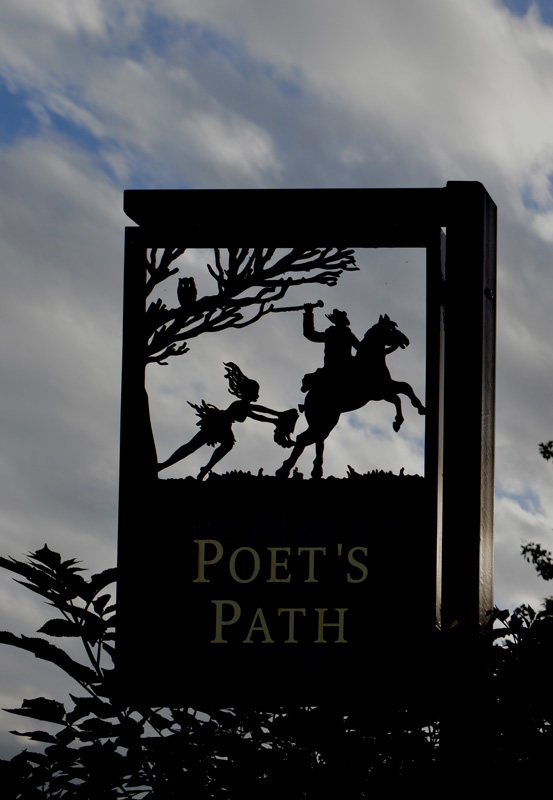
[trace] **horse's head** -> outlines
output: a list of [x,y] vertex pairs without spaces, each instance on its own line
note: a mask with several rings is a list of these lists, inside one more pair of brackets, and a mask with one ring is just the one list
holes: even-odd
[[397,328],[397,323],[391,320],[387,314],[380,316],[379,321],[366,332],[362,342],[365,347],[391,347],[404,349],[410,343],[408,337]]

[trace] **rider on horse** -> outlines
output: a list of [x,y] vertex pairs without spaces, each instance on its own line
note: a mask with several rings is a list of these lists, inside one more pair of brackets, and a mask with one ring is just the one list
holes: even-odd
[[325,343],[324,360],[324,366],[313,373],[309,373],[304,376],[301,388],[302,392],[307,392],[322,380],[341,381],[349,370],[352,354],[352,349],[358,349],[359,341],[350,329],[350,323],[345,311],[334,309],[331,314],[326,315],[332,325],[323,332],[316,331],[314,325],[313,304],[306,304],[304,309],[303,326],[303,335],[312,342],[321,342]]

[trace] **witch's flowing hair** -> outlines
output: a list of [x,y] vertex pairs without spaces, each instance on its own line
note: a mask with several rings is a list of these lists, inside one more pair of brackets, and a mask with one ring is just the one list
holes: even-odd
[[252,397],[257,397],[259,392],[259,385],[255,380],[247,378],[242,372],[238,366],[232,362],[224,363],[226,369],[225,376],[229,382],[229,387],[228,391],[242,400]]

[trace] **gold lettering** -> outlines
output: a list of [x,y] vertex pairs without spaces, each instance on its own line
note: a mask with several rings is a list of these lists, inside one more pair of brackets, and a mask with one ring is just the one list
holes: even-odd
[[326,556],[326,547],[298,547],[298,554],[305,552],[309,552],[309,562],[308,577],[305,582],[313,583],[314,582],[319,582],[314,578],[315,570],[315,552],[321,552]]
[[[244,643],[252,643],[251,637],[254,631],[261,631],[264,635],[264,639],[262,643],[274,643],[274,641],[271,637],[268,628],[262,609],[258,608],[254,616],[248,635],[244,641]],[[254,624],[259,620],[259,625]]]
[[[219,541],[207,539],[203,540],[194,540],[198,545],[198,577],[192,582],[211,582],[205,578],[205,566],[215,564],[221,560],[223,553],[223,547]],[[215,546],[215,557],[209,560],[206,560],[206,548],[207,544]]]
[[282,567],[287,570],[288,568],[288,559],[284,559],[284,561],[276,561],[276,554],[278,551],[282,551],[289,555],[291,551],[289,547],[267,547],[271,554],[271,560],[270,577],[267,582],[289,583],[291,580],[291,575],[289,575],[285,578],[278,578],[276,574],[277,567]]
[[[260,559],[258,553],[253,548],[247,547],[241,547],[234,551],[230,559],[229,566],[230,574],[235,581],[243,584],[252,582],[258,575],[260,568]],[[252,554],[253,558],[253,570],[251,575],[247,578],[240,578],[236,571],[236,562],[238,555],[243,552],[248,552]]]
[[335,643],[347,643],[344,637],[344,614],[349,609],[341,608],[334,609],[338,612],[339,617],[338,622],[331,623],[327,622],[324,622],[324,613],[329,610],[326,608],[317,608],[316,610],[319,616],[318,623],[318,637],[315,643],[326,643],[327,640],[323,638],[324,628],[333,627],[338,627],[338,636],[335,640]]
[[296,612],[300,612],[304,617],[306,613],[306,608],[278,608],[278,615],[280,616],[286,612],[289,614],[289,621],[288,638],[284,643],[297,643],[297,640],[295,638],[295,616]]
[[365,547],[353,547],[348,554],[348,562],[353,566],[357,568],[361,571],[361,577],[354,579],[349,572],[347,576],[347,582],[352,583],[359,583],[367,579],[368,573],[367,566],[359,562],[353,555],[356,551],[361,551],[366,557],[368,553],[368,549]]
[[[241,612],[239,604],[231,600],[213,600],[211,601],[216,607],[215,634],[215,638],[211,640],[211,643],[227,643],[227,640],[222,638],[222,629],[224,625],[227,626],[234,624],[240,618]],[[224,620],[223,616],[223,605],[229,605],[233,609],[232,618]]]

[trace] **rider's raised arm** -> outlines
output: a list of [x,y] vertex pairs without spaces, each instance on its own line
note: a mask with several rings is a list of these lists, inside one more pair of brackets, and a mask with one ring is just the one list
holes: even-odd
[[325,338],[324,333],[316,332],[314,325],[314,317],[313,306],[307,305],[304,310],[303,321],[303,335],[309,340],[315,342],[324,342]]

